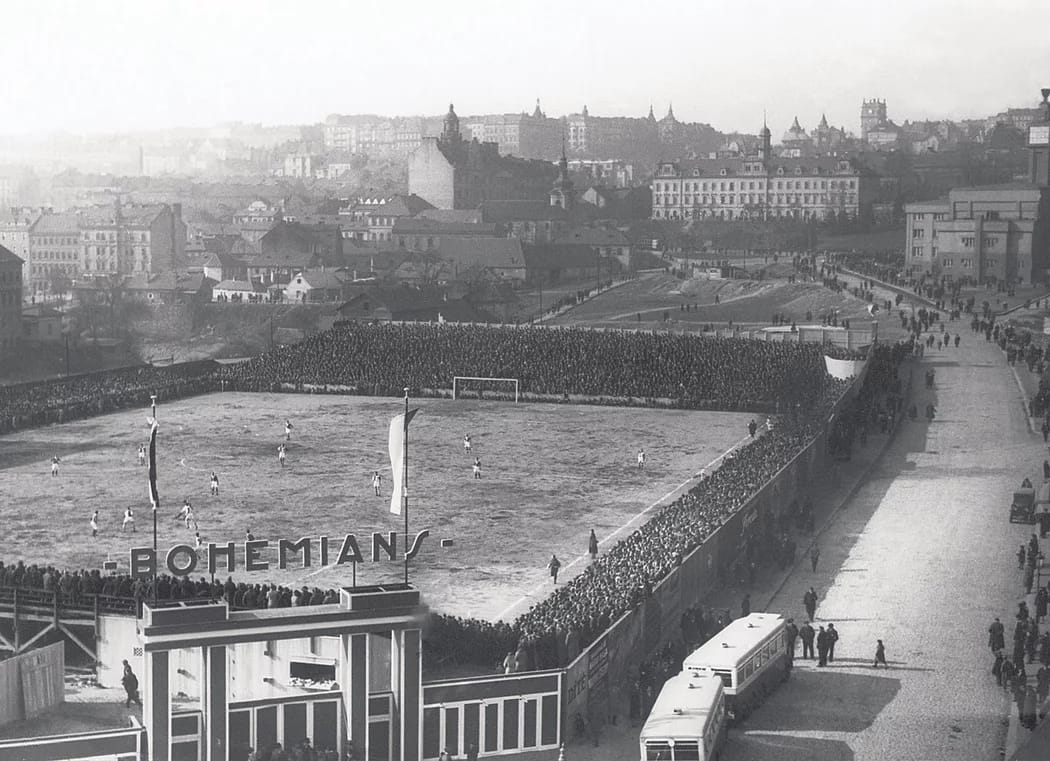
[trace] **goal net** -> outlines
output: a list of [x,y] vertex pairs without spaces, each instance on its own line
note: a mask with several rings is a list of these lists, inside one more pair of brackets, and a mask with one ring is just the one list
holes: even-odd
[[464,397],[481,399],[486,398],[486,392],[489,392],[487,396],[492,399],[510,398],[512,394],[514,403],[519,401],[519,380],[515,378],[503,378],[460,376],[453,376],[452,395],[453,400]]

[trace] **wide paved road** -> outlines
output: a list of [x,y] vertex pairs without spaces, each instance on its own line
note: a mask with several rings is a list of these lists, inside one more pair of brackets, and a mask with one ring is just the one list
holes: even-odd
[[[821,595],[816,624],[834,622],[841,635],[834,664],[823,670],[800,660],[791,679],[731,735],[722,761],[810,761],[815,759],[873,761],[986,761],[997,758],[1005,737],[1003,693],[993,682],[986,630],[993,617],[1000,616],[1012,634],[1012,615],[1022,590],[1014,552],[1032,528],[1007,522],[1010,496],[1025,475],[1039,480],[1045,449],[1027,427],[1014,377],[996,347],[959,326],[964,339],[960,349],[929,352],[915,367],[914,398],[921,412],[928,400],[937,405],[936,421],[907,423],[868,481],[820,539],[822,553],[816,573],[803,565],[789,577],[769,608],[803,620],[802,594],[812,584]],[[875,671],[871,665],[877,638],[885,641],[891,669]],[[936,390],[924,390],[923,372],[932,366],[937,374]]]

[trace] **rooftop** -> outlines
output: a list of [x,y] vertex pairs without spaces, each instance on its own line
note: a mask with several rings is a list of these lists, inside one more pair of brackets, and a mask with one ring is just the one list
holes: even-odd
[[779,614],[752,613],[748,616],[734,620],[684,660],[683,670],[699,667],[718,669],[732,669],[760,643],[776,631],[782,629],[785,623]]

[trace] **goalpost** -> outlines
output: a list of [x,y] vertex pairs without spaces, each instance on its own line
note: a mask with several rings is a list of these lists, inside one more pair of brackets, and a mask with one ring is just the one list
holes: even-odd
[[[519,402],[519,379],[515,378],[478,377],[470,376],[454,376],[452,387],[452,399],[457,400],[461,391],[462,382],[478,383],[513,384],[514,403]],[[483,392],[482,386],[478,385],[478,398],[482,398]]]

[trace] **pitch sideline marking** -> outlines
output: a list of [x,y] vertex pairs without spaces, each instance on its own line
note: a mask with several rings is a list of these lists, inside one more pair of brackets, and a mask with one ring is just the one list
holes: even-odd
[[[618,535],[671,496],[683,487],[696,480],[695,476],[687,479],[669,491],[633,517],[625,524],[599,541],[599,547]],[[495,620],[500,621],[515,609],[533,597],[537,591],[547,586],[546,582],[541,582],[526,593],[500,613]],[[710,473],[711,468],[729,454],[751,439],[750,435],[743,438],[710,462],[702,470]],[[561,567],[560,571],[565,571],[589,557],[589,553],[584,553]]]

